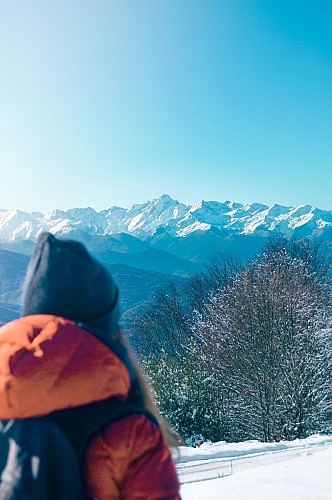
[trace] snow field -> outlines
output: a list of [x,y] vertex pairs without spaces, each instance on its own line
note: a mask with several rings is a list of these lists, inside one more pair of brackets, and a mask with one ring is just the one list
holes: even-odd
[[[217,443],[210,445],[206,444],[197,449],[180,449],[181,457],[180,462],[177,466],[181,484],[181,494],[183,500],[264,500],[332,500],[332,436],[312,436],[305,440],[297,440],[293,442],[269,443],[260,443],[256,441],[241,443]],[[226,471],[223,478],[200,480],[200,470],[196,475],[194,466],[200,466],[205,473],[206,477],[214,477],[216,462],[234,462]],[[237,460],[241,464],[238,471],[236,467]],[[189,476],[184,472],[188,468]],[[233,452],[233,461],[230,457]]]

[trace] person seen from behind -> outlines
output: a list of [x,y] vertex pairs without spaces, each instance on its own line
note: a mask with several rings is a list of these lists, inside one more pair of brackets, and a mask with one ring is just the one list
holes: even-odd
[[56,412],[89,407],[106,400],[127,402],[143,409],[137,413],[133,412],[106,424],[93,435],[84,450],[82,465],[84,492],[87,498],[102,500],[118,499],[179,500],[179,484],[167,442],[168,436],[154,404],[150,389],[132,356],[131,351],[118,325],[119,315],[118,291],[107,269],[90,255],[82,243],[71,240],[60,240],[49,233],[42,233],[38,238],[26,275],[23,299],[23,314],[21,318],[5,325],[0,330],[0,419],[22,419],[56,414]]

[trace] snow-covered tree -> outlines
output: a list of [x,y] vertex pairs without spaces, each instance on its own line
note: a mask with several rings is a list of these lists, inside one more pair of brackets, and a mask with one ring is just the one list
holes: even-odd
[[303,437],[327,425],[331,409],[331,298],[327,268],[319,258],[315,249],[311,252],[308,243],[278,241],[269,245],[264,253],[234,277],[232,283],[224,290],[212,294],[196,327],[206,348],[206,367],[218,372],[221,386],[227,387],[225,398],[228,402],[234,437],[238,439],[249,438],[258,438],[266,441],[287,438]]
[[290,242],[281,239],[267,244],[262,254],[242,268],[232,259],[216,258],[202,273],[189,278],[186,285],[179,289],[172,282],[158,294],[136,322],[134,328],[135,339],[139,344],[140,355],[147,374],[152,381],[160,409],[183,437],[198,433],[212,440],[231,440],[258,439],[268,441],[304,437],[316,431],[332,432],[332,368],[331,361],[332,345],[331,320],[332,316],[331,265],[327,257],[307,240]]
[[196,434],[202,434],[204,438],[216,441],[224,439],[226,431],[222,403],[214,377],[204,369],[199,359],[200,354],[199,347],[192,341],[187,347],[187,354],[180,360],[169,357],[165,352],[161,352],[159,358],[149,357],[143,357],[142,362],[145,370],[149,377],[155,392],[156,401],[163,416],[170,422],[174,429],[182,435],[184,439]]
[[216,376],[205,370],[202,360],[202,343],[195,340],[195,330],[193,326],[199,313],[204,307],[212,290],[226,286],[235,264],[235,259],[216,257],[203,272],[189,277],[185,286],[180,289],[176,287],[172,281],[155,296],[149,307],[144,310],[133,326],[133,333],[143,366],[153,385],[160,410],[182,436],[187,437],[193,434],[201,433],[205,438],[213,440],[225,439],[227,432],[221,395],[216,383]]

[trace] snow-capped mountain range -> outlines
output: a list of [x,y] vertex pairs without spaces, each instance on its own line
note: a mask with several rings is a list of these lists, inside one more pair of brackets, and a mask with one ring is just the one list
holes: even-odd
[[311,206],[287,207],[276,205],[268,206],[257,203],[246,205],[232,202],[202,201],[190,206],[181,203],[164,194],[159,198],[128,208],[114,207],[98,212],[91,208],[75,208],[65,211],[53,210],[45,215],[39,212],[27,213],[17,210],[0,210],[0,324],[19,316],[23,280],[35,240],[42,231],[49,231],[60,237],[69,237],[82,241],[97,258],[107,265],[119,287],[124,324],[139,308],[144,306],[149,296],[166,283],[170,275],[180,284],[188,274],[201,271],[212,256],[221,253],[232,254],[245,261],[260,252],[268,237],[281,234],[287,237],[310,237],[325,245],[332,255],[332,211],[325,211]]
[[84,240],[92,236],[104,236],[125,233],[144,240],[162,232],[171,238],[185,238],[190,235],[207,232],[214,228],[231,234],[264,237],[277,233],[290,237],[294,235],[301,237],[319,237],[332,231],[332,212],[306,205],[295,207],[287,207],[276,204],[269,206],[258,203],[244,204],[231,202],[201,201],[191,206],[181,203],[165,194],[159,198],[140,204],[136,204],[129,208],[114,207],[98,212],[91,208],[75,208],[65,211],[55,209],[46,214],[38,212],[28,213],[17,210],[0,210],[0,242],[17,243],[26,240],[34,241],[41,232],[47,230],[59,236],[69,236]]

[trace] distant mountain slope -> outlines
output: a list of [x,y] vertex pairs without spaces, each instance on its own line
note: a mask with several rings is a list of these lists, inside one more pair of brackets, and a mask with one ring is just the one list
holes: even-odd
[[142,310],[159,290],[171,279],[178,285],[184,284],[185,278],[158,273],[151,271],[142,270],[119,264],[111,265],[106,265],[119,289],[120,295],[120,301],[122,314],[121,319],[121,325],[125,328],[129,328],[136,315]]
[[45,215],[39,212],[27,213],[17,210],[0,210],[0,248],[27,254],[31,253],[35,239],[44,230],[50,231],[60,237],[70,237],[83,242],[95,256],[110,264],[121,264],[152,271],[182,275],[200,270],[200,265],[207,262],[213,254],[221,252],[234,254],[244,260],[252,257],[260,251],[268,237],[282,235],[288,238],[294,237],[298,238],[309,237],[321,242],[332,252],[332,211],[326,211],[307,205],[296,207],[286,207],[275,204],[271,206],[255,203],[245,205],[233,202],[201,201],[191,206],[180,203],[166,194],[158,198],[141,204],[137,204],[128,209],[115,207],[97,213],[93,208],[74,208],[67,211],[53,210]]
[[[171,277],[171,275],[134,268],[120,264],[113,264],[105,263],[119,289],[120,293],[121,326],[128,329],[135,315]],[[17,253],[0,250],[0,325],[19,317],[21,310],[23,282],[29,259],[27,256]],[[172,277],[176,282],[180,284],[184,278],[178,277]]]
[[160,273],[182,275],[187,275],[198,271],[202,268],[200,266],[188,260],[182,259],[170,253],[160,249],[148,248],[143,252],[138,252],[129,254],[109,251],[107,252],[94,252],[94,255],[100,260],[112,264],[123,264],[131,267],[154,271]]
[[205,263],[216,254],[231,254],[242,260],[246,260],[253,257],[261,251],[263,245],[266,243],[267,237],[259,236],[249,236],[242,234],[233,233],[224,229],[218,229],[212,226],[207,230],[198,230],[189,234],[185,237],[181,238],[177,238],[171,237],[167,231],[161,228],[151,235],[147,237],[145,241],[154,248],[166,251],[183,259],[187,259],[197,263]]
[[29,259],[27,256],[21,254],[8,251],[0,250],[0,294],[2,295],[10,292],[19,288],[22,284],[25,274]]
[[22,289],[24,278],[29,259],[27,256],[9,251],[0,250],[0,324],[10,321],[18,317],[20,313]]

